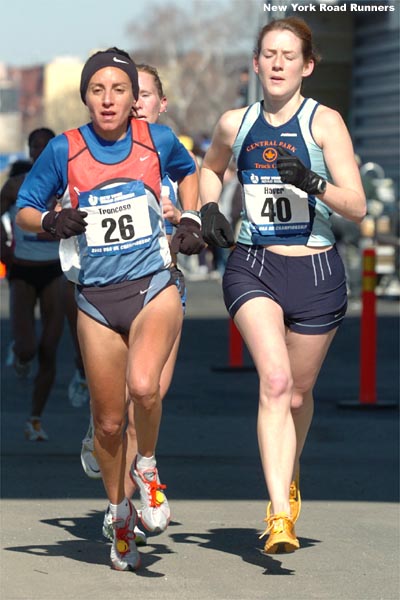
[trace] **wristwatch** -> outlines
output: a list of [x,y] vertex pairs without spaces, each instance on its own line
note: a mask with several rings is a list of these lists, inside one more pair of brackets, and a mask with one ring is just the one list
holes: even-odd
[[325,193],[327,186],[327,181],[323,179],[320,179],[317,186],[318,192],[318,194],[322,194]]

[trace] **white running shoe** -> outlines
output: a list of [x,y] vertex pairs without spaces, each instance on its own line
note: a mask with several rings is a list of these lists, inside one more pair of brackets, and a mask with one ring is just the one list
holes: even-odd
[[137,514],[133,505],[129,500],[129,507],[130,513],[126,519],[116,519],[112,521],[113,533],[113,537],[110,556],[112,568],[120,571],[135,570],[139,568],[141,562],[140,555],[136,547],[134,530],[137,520]]
[[48,436],[42,428],[40,419],[36,418],[31,418],[26,422],[25,427],[24,433],[27,440],[32,441],[48,441]]
[[94,436],[92,415],[90,413],[90,420],[88,429],[85,437],[82,441],[81,456],[81,462],[83,469],[88,477],[95,479],[101,479],[102,475],[94,453],[94,443],[93,434]]
[[[108,540],[112,542],[114,533],[112,516],[108,505],[104,515],[102,531],[102,535]],[[136,524],[134,528],[136,546],[146,546],[147,542],[147,538],[145,534]]]
[[68,389],[68,396],[70,404],[75,408],[79,408],[85,404],[89,402],[89,392],[86,379],[82,376],[77,368],[69,384]]
[[14,342],[12,341],[8,348],[6,360],[6,366],[13,368],[18,378],[23,379],[27,379],[31,377],[33,373],[33,360],[22,362],[16,355],[14,351]]
[[141,503],[140,518],[143,525],[147,530],[156,533],[162,533],[167,527],[170,520],[170,510],[168,502],[163,490],[166,489],[166,485],[161,484],[156,467],[146,469],[141,471],[137,469],[136,465],[137,457],[132,465],[130,472],[130,477],[137,486],[139,490]]

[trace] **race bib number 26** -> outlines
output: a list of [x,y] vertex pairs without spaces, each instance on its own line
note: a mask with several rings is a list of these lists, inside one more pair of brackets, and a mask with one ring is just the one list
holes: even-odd
[[138,181],[131,181],[114,187],[86,192],[81,192],[79,199],[79,207],[89,213],[85,219],[88,224],[85,232],[88,250],[90,256],[99,256],[123,254],[150,246],[152,231],[146,193],[143,183]]

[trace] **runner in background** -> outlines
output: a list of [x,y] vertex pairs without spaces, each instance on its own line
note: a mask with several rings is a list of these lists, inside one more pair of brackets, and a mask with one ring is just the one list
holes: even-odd
[[[8,364],[12,365],[18,377],[27,379],[33,372],[35,355],[39,365],[33,383],[30,418],[26,421],[24,433],[28,441],[44,441],[49,438],[42,426],[41,419],[55,379],[57,349],[63,330],[63,312],[62,293],[63,277],[59,257],[59,244],[49,233],[26,233],[15,222],[17,210],[16,205],[17,196],[26,176],[26,172],[10,177],[1,189],[1,214],[9,213],[12,225],[13,244],[4,249],[3,244],[7,238],[2,222],[2,253],[9,254],[4,259],[8,267],[8,277],[10,292],[10,309],[12,342],[9,351]],[[50,129],[40,128],[31,132],[28,138],[29,154],[34,164],[48,143],[56,135]],[[38,304],[40,312],[41,329],[38,339],[36,332],[35,308]],[[54,207],[56,199],[51,195],[48,199],[48,208]]]

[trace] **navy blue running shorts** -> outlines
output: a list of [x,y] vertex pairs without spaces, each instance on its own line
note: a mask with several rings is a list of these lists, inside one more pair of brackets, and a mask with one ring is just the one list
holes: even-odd
[[80,310],[95,320],[121,334],[128,334],[132,323],[143,307],[162,291],[171,285],[177,285],[176,276],[168,268],[152,275],[146,276],[136,280],[118,283],[101,287],[77,285],[76,294],[77,304]]
[[184,314],[186,310],[186,303],[187,291],[184,276],[181,270],[175,265],[170,267],[171,274],[180,295],[181,299],[182,306]]
[[232,319],[240,307],[247,301],[257,297],[266,297],[276,302],[283,310],[285,325],[292,331],[303,334],[323,334],[339,326],[345,315],[347,307],[347,289],[343,262],[335,246],[328,250],[315,254],[304,256],[283,256],[270,251],[262,246],[248,246],[238,243],[228,259],[223,280],[224,302]]

